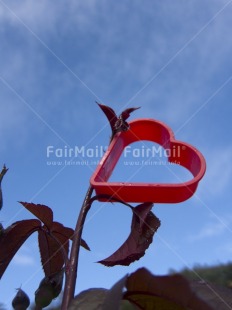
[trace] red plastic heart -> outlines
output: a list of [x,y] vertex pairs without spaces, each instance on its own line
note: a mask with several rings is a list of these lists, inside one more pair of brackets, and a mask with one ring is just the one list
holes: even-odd
[[[206,169],[206,163],[202,154],[194,147],[186,143],[176,140],[172,131],[168,126],[161,122],[151,119],[138,119],[129,123],[130,127],[128,131],[122,132],[116,134],[90,180],[91,185],[95,190],[97,195],[104,194],[126,202],[146,202],[169,203],[176,203],[184,201],[190,198],[195,192],[199,182],[202,178]],[[176,162],[187,169],[192,173],[193,177],[190,181],[176,184],[165,183],[161,184],[157,183],[147,183],[107,182],[125,147],[134,142],[145,140],[160,144],[166,150],[168,150],[168,162]],[[177,158],[175,150],[178,148],[182,149]]]

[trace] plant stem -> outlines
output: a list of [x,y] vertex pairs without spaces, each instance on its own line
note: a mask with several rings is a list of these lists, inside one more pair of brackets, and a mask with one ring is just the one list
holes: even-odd
[[68,266],[68,270],[66,270],[66,276],[63,299],[62,302],[61,310],[67,310],[69,305],[71,301],[74,297],[75,287],[77,275],[78,262],[80,246],[81,241],[81,237],[85,220],[90,207],[89,205],[89,201],[91,198],[93,191],[93,187],[90,185],[88,189],[81,208],[76,225],[73,238],[72,243],[70,258]]

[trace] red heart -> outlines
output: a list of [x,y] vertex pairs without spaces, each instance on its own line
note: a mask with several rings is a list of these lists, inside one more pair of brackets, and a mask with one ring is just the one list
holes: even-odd
[[[192,146],[186,143],[175,140],[174,134],[168,126],[161,122],[151,119],[138,119],[129,123],[130,127],[128,131],[117,133],[96,169],[90,180],[91,184],[95,190],[97,195],[104,194],[126,202],[146,202],[169,203],[175,203],[185,201],[193,195],[197,188],[198,183],[204,175],[206,168],[205,160],[202,154]],[[194,178],[184,183],[172,184],[168,183],[164,184],[154,183],[137,183],[107,182],[113,170],[125,147],[134,142],[143,140],[151,141],[160,144],[166,150],[168,150],[168,162],[176,162],[190,171]],[[176,158],[176,151],[178,148],[181,150]]]

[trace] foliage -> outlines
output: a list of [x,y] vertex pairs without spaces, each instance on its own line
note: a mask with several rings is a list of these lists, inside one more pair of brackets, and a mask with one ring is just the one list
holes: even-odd
[[5,165],[4,165],[2,170],[0,174],[0,210],[2,209],[3,203],[3,198],[1,184],[4,176],[8,170]]
[[108,120],[112,131],[112,135],[111,140],[117,132],[123,131],[127,131],[129,128],[129,124],[125,121],[129,118],[130,114],[140,108],[129,108],[125,110],[117,117],[117,116],[114,110],[108,106],[98,103],[97,103],[102,110],[106,116]]
[[102,263],[102,264],[109,267],[117,265],[123,265],[127,266],[136,260],[140,259],[144,255],[146,250],[152,242],[154,233],[156,232],[160,225],[159,219],[150,211],[154,204],[148,203],[144,203],[132,208],[133,214],[131,228],[131,232],[128,238],[120,248],[109,257],[98,262]]
[[[50,276],[52,274],[61,270],[65,262],[65,260],[68,254],[69,246],[69,241],[72,237],[74,232],[71,228],[65,227],[61,224],[53,221],[53,213],[51,209],[44,205],[22,202],[20,203],[39,219],[24,220],[16,222],[11,225],[2,231],[0,241],[0,277],[2,277],[7,267],[17,251],[31,234],[38,231],[38,241],[40,252],[42,265],[46,276]],[[86,244],[83,240],[82,245],[86,248]]]
[[[39,310],[50,305],[52,301],[60,295],[62,289],[64,274],[65,280],[61,309],[65,310],[80,309],[85,310],[97,309],[108,310],[165,309],[181,310],[185,309],[200,310],[207,310],[214,309],[202,299],[197,296],[196,290],[182,275],[157,276],[153,275],[146,269],[142,268],[129,275],[127,275],[120,280],[110,289],[92,289],[82,292],[74,298],[75,285],[80,246],[90,250],[87,244],[81,237],[86,216],[94,201],[98,199],[98,196],[91,197],[94,189],[90,185],[81,208],[75,230],[53,220],[53,212],[48,206],[39,204],[20,202],[26,209],[34,215],[36,219],[23,220],[16,222],[5,228],[0,224],[0,279],[17,251],[33,233],[38,232],[38,245],[43,269],[45,276],[40,283],[35,293],[35,309]],[[125,201],[119,201],[113,197],[107,197],[103,197],[110,202],[118,201],[131,209],[132,213],[131,231],[126,241],[109,257],[98,262],[109,267],[117,265],[127,266],[142,257],[152,242],[155,234],[160,225],[160,220],[152,213],[153,204],[150,202],[142,203],[134,207]],[[118,132],[129,130],[129,125],[126,120],[137,108],[131,108],[124,110],[118,117],[111,107],[97,103],[108,119],[112,132],[111,141]],[[25,292],[20,288],[12,302],[14,309],[23,310],[29,307],[30,301]],[[0,175],[0,210],[3,205],[1,182],[8,169],[4,165]],[[70,243],[72,244],[70,252]]]
[[[213,266],[196,266],[192,269],[182,269],[179,273],[180,273],[185,277],[191,281],[201,280],[225,287],[231,288],[232,290],[232,264],[231,262],[226,264],[221,264]],[[171,274],[176,273],[177,273],[174,269],[170,271]]]
[[75,310],[79,309],[86,310],[92,310],[96,309],[107,310],[132,309],[130,310],[143,309],[149,310],[156,309],[163,309],[182,310],[186,309],[199,310],[211,310],[212,308],[204,301],[195,294],[191,288],[187,280],[180,275],[166,276],[154,276],[146,268],[141,268],[135,272],[122,278],[110,290],[102,289],[92,289],[82,292],[75,298],[70,306],[69,310]]

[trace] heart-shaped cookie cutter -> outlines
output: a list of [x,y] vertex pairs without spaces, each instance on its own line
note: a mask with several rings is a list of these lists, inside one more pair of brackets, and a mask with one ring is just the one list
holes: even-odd
[[[146,202],[169,203],[176,203],[184,201],[190,198],[195,192],[199,182],[202,178],[206,169],[206,163],[202,154],[195,148],[189,144],[175,139],[173,131],[165,124],[159,121],[151,119],[137,119],[129,123],[129,130],[124,132],[120,132],[115,135],[107,150],[91,178],[90,182],[97,195],[103,194],[127,202]],[[169,183],[161,183],[107,182],[124,149],[130,144],[139,141],[149,141],[157,143],[167,150],[168,156],[167,158],[169,162],[177,163],[187,169],[192,173],[193,177],[190,181],[175,184]],[[177,158],[175,150],[179,149],[180,151]],[[103,201],[106,199],[98,199]]]

